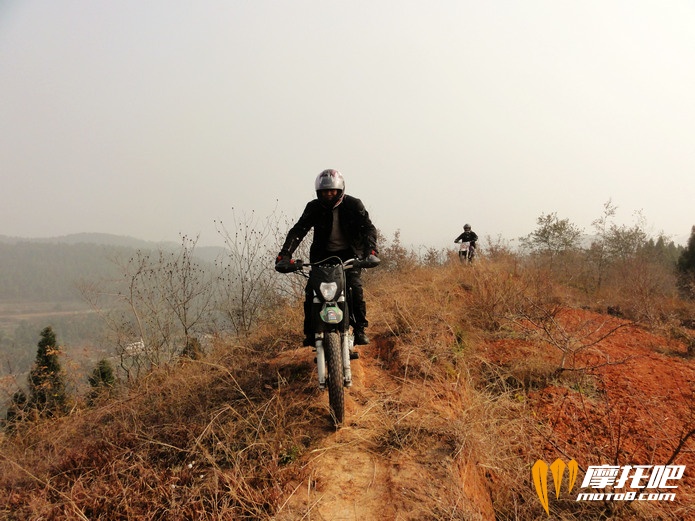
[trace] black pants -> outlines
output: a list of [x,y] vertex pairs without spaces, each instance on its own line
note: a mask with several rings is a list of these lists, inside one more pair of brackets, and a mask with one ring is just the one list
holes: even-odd
[[[352,268],[345,271],[347,291],[347,299],[350,317],[350,324],[355,329],[363,329],[368,326],[366,306],[361,278],[362,268]],[[313,331],[311,325],[311,311],[313,299],[313,294],[308,283],[305,290],[304,313],[304,332],[306,336],[313,335]],[[334,255],[340,257],[344,261],[355,256],[351,251],[326,254],[322,256],[316,256],[317,261],[330,255]]]

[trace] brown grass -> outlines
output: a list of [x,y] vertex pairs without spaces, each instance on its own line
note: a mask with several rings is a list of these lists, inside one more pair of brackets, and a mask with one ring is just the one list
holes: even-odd
[[[494,262],[483,259],[471,268],[454,262],[435,267],[408,266],[407,271],[369,274],[366,290],[373,343],[361,349],[362,359],[354,364],[355,385],[347,393],[347,422],[337,431],[328,415],[327,397],[316,389],[312,350],[301,347],[301,305],[278,310],[246,340],[217,340],[213,350],[201,360],[157,370],[120,395],[92,409],[76,409],[68,417],[26,423],[0,438],[0,517],[4,519],[261,519],[479,519],[526,520],[547,518],[530,483],[529,470],[535,459],[567,456],[558,411],[549,413],[537,404],[542,393],[560,389],[576,407],[600,406],[605,390],[600,372],[587,370],[557,374],[558,354],[553,347],[517,327],[520,312],[542,304],[596,307],[596,302],[522,267],[515,258],[507,257]],[[586,505],[569,500],[553,502],[553,519],[687,519],[691,513],[682,502],[657,509],[639,505]],[[676,305],[660,299],[663,309],[676,309]],[[596,445],[604,442],[596,428]]]

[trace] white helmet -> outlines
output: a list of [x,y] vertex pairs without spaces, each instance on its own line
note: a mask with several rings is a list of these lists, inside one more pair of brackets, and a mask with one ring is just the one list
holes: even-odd
[[[334,208],[341,203],[344,195],[345,187],[345,183],[341,173],[333,169],[326,169],[318,175],[315,182],[315,186],[317,197],[323,205],[332,208]],[[324,190],[338,190],[338,194],[328,200],[325,196],[322,197],[320,192]]]
[[342,192],[345,190],[345,183],[342,175],[339,171],[332,169],[326,169],[319,174],[315,181],[315,189],[318,193],[319,190],[336,189]]

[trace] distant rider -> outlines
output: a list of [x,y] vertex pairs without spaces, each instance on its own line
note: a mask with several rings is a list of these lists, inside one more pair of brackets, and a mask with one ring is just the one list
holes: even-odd
[[[454,242],[459,243],[470,242],[471,251],[469,256],[469,260],[472,261],[474,254],[475,256],[476,242],[479,239],[476,233],[472,231],[470,224],[466,223],[464,226],[464,232],[457,237]],[[467,253],[463,250],[459,250],[459,256],[460,260],[464,260],[461,258]]]
[[[371,254],[377,256],[377,232],[361,200],[346,194],[344,178],[338,170],[328,169],[320,173],[315,181],[316,198],[308,203],[298,221],[289,231],[286,239],[276,259],[276,266],[291,262],[292,254],[312,227],[314,231],[310,252],[310,262],[316,262],[335,255],[345,261],[355,257],[363,258]],[[360,268],[353,268],[345,271],[346,281],[351,297],[351,324],[353,328],[355,345],[364,345],[370,343],[364,329],[368,326],[366,314],[366,304],[364,300]],[[307,284],[304,306],[304,346],[314,345],[314,333],[311,327],[311,313],[312,297],[310,288]]]

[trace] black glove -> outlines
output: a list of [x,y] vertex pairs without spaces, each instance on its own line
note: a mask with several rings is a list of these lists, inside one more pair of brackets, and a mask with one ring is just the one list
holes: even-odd
[[297,270],[294,262],[291,258],[291,254],[285,250],[279,252],[276,258],[275,265],[275,270],[281,273],[287,273]]
[[378,257],[378,251],[373,247],[370,251],[360,263],[360,267],[367,268],[372,268],[378,266],[381,261]]

